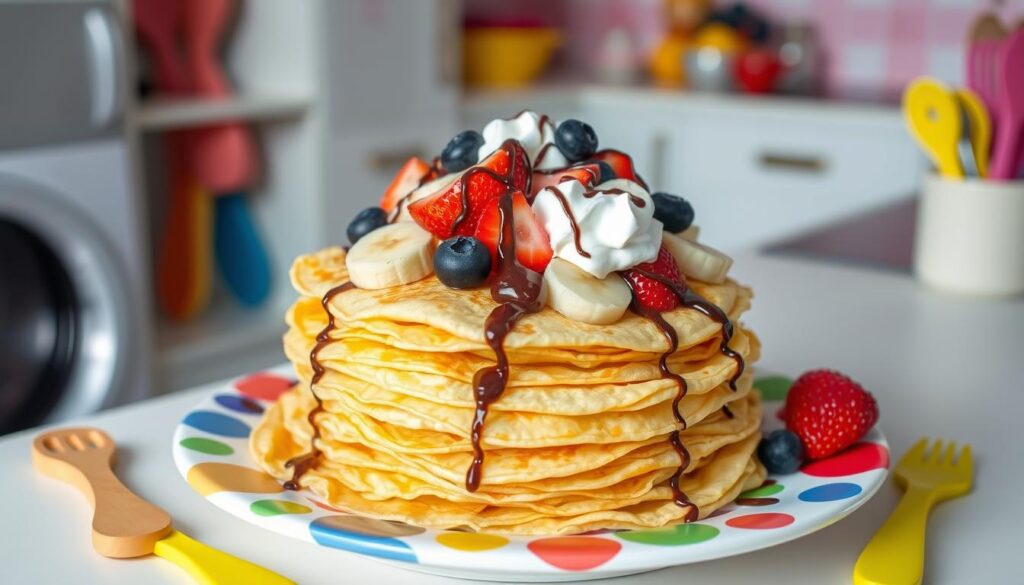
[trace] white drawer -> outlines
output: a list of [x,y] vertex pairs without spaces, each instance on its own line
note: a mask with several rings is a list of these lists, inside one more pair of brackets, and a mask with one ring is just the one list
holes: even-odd
[[885,111],[871,118],[861,114],[845,116],[841,110],[802,114],[733,109],[709,113],[688,112],[678,126],[665,152],[666,188],[693,201],[704,240],[721,247],[733,247],[769,240],[808,228],[912,194],[920,177],[921,161],[898,116]]

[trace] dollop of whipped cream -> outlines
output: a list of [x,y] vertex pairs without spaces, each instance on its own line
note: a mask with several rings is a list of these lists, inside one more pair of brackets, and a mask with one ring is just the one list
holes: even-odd
[[[617,179],[605,182],[589,190],[579,181],[574,179],[540,190],[531,206],[549,235],[554,257],[562,258],[598,278],[604,278],[612,272],[626,269],[656,259],[662,242],[663,223],[653,218],[654,204],[649,193],[637,183],[624,179]],[[577,247],[575,228],[579,234],[579,246],[585,254],[581,254]]]
[[529,157],[534,169],[545,170],[566,167],[568,161],[554,143],[554,137],[556,124],[548,118],[531,111],[523,111],[512,119],[494,119],[484,127],[482,134],[484,141],[478,152],[481,161],[498,149],[504,141],[511,138],[518,140]]

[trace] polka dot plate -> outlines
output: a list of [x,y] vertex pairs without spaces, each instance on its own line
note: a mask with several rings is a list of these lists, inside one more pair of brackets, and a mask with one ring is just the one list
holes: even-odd
[[[797,474],[770,476],[763,486],[744,492],[734,503],[698,522],[651,530],[623,531],[570,536],[520,537],[433,530],[360,516],[329,506],[308,492],[285,491],[280,482],[260,470],[248,454],[247,437],[266,407],[294,383],[283,371],[256,373],[223,386],[185,415],[174,434],[173,455],[177,467],[193,489],[216,506],[259,527],[311,543],[390,562],[409,569],[448,576],[511,581],[570,581],[630,574],[740,554],[780,544],[824,528],[846,516],[870,498],[885,481],[889,464],[889,445],[877,427],[859,443],[833,457],[807,464]],[[785,377],[760,378],[756,383],[765,399],[765,429],[781,427],[776,415],[790,383]]]

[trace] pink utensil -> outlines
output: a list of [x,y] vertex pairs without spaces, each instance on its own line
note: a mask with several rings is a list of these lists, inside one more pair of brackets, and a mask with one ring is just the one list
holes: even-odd
[[[215,194],[237,191],[250,186],[257,174],[258,160],[255,142],[250,129],[236,121],[197,130],[191,154],[192,168],[201,182]],[[218,59],[219,45],[234,6],[233,0],[184,0],[184,25],[186,63],[198,95],[211,98],[228,98],[231,94],[231,89]]]
[[136,30],[151,57],[154,70],[155,83],[161,92],[169,94],[183,94],[189,90],[188,76],[178,52],[177,36],[180,30],[182,14],[182,5],[180,0],[133,0],[133,17]]
[[998,91],[996,105],[999,126],[996,134],[990,169],[990,177],[994,179],[1011,180],[1017,178],[1024,145],[1024,30],[1018,28],[1004,43],[1001,51],[998,81]]
[[997,126],[997,112],[995,108],[998,101],[998,76],[1000,53],[1002,45],[1007,33],[998,18],[991,13],[982,13],[974,22],[969,32],[966,69],[967,75],[967,86],[981,98],[989,114],[993,129]]

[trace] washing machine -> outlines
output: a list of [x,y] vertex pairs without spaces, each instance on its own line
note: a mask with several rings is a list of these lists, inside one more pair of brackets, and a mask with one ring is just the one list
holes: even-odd
[[126,88],[121,22],[114,3],[89,1],[20,2],[0,1],[0,154],[0,434],[48,422],[59,421],[144,397],[150,385],[152,340],[145,250],[140,231],[143,212],[131,179],[129,154],[121,122]]

